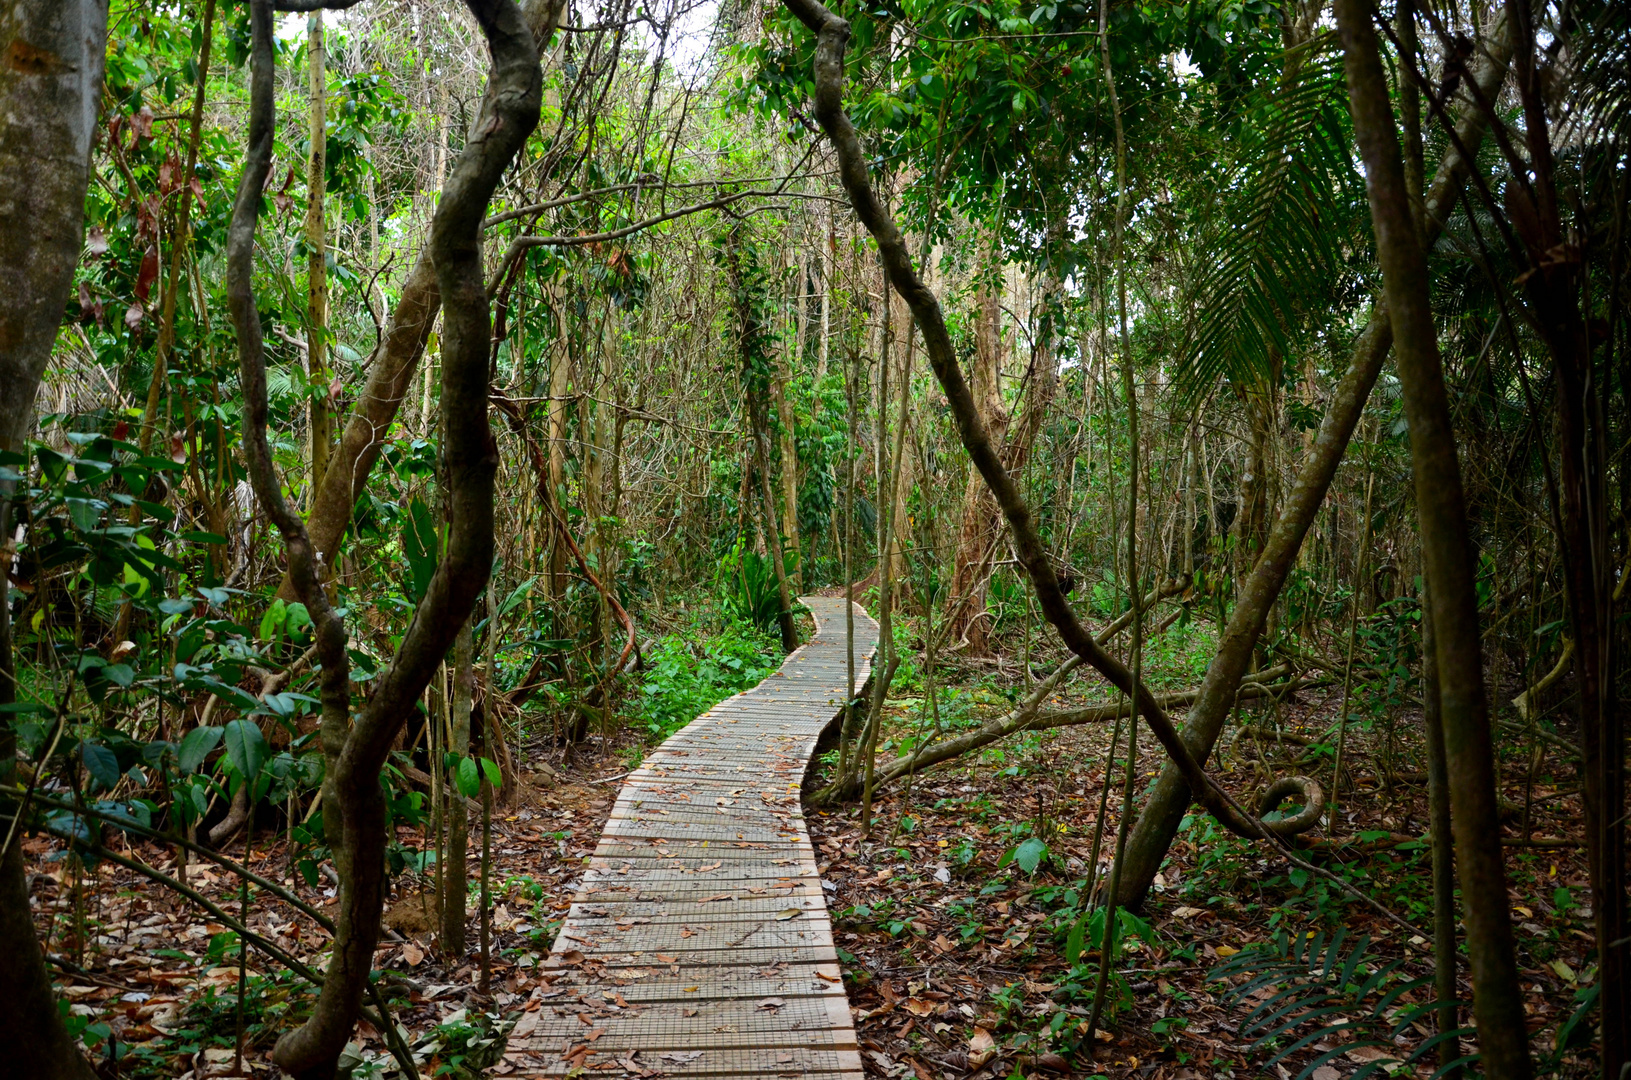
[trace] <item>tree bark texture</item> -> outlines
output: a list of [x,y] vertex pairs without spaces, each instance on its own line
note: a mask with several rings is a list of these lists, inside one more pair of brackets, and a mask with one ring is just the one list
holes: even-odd
[[333,417],[329,392],[330,375],[328,361],[329,290],[326,270],[327,244],[325,212],[326,198],[326,61],[321,11],[308,15],[308,43],[309,109],[307,172],[308,202],[304,225],[307,252],[308,346],[308,429],[311,490],[315,491],[326,475],[332,440]]
[[[1001,528],[1000,509],[977,471],[969,472],[961,514],[950,596],[951,609],[946,635],[953,648],[966,641],[966,652],[979,657],[988,653],[988,630],[985,611],[988,585]],[[1001,385],[1002,342],[1000,332],[1001,286],[989,278],[1000,266],[983,275],[977,295],[974,364],[971,374],[971,390],[980,416],[993,440],[1003,442],[1009,419],[1003,405]]]
[[[1027,378],[1019,420],[1012,425],[1003,404],[1000,373],[1002,360],[1000,288],[993,289],[988,281],[980,289],[976,326],[976,362],[971,381],[973,394],[991,439],[1002,447],[999,456],[1010,473],[1023,471],[1054,399],[1058,385],[1058,358],[1051,311],[1044,311]],[[950,600],[952,606],[947,639],[955,645],[964,641],[971,655],[985,655],[989,650],[986,596],[1002,531],[1001,510],[977,472],[969,476],[960,523]],[[1044,302],[1058,291],[1057,282],[1050,278],[1043,285]]]
[[[1251,573],[1240,586],[1235,605],[1183,729],[1183,739],[1198,760],[1205,762],[1221,733],[1266,622],[1339,467],[1364,407],[1394,341],[1386,297],[1377,300],[1368,322],[1353,346],[1347,370],[1333,393],[1324,419]],[[1185,779],[1170,762],[1163,769],[1129,840],[1121,889],[1122,904],[1136,906],[1144,900],[1190,802]],[[1429,240],[1437,238],[1469,175],[1469,162],[1452,148],[1439,165],[1427,198]],[[1512,53],[1512,38],[1503,19],[1488,38],[1489,52],[1472,76],[1482,91],[1493,94],[1505,77]],[[1456,126],[1461,144],[1474,154],[1487,126],[1483,114],[1473,107]]]
[[1518,976],[1501,845],[1490,718],[1485,694],[1473,551],[1467,527],[1464,492],[1430,300],[1426,256],[1412,214],[1388,87],[1368,0],[1337,0],[1335,5],[1355,131],[1366,172],[1366,184],[1410,435],[1411,457],[1424,567],[1433,623],[1436,671],[1455,841],[1482,1065],[1490,1080],[1527,1080],[1532,1074],[1524,1006]]
[[[36,394],[60,326],[83,243],[85,201],[103,72],[108,8],[103,0],[23,0],[0,7],[0,451],[21,453],[34,424]],[[93,1075],[65,1029],[32,922],[20,830],[0,857],[0,986],[6,994],[6,1008],[0,1011],[0,1042],[6,1046],[6,1072],[46,1080],[80,1080]],[[0,595],[0,705],[15,702],[9,601]],[[11,558],[11,482],[0,483],[0,593],[7,592]],[[0,782],[14,783],[15,742],[10,723],[0,723]],[[21,808],[9,800],[0,805],[0,819],[8,826]]]

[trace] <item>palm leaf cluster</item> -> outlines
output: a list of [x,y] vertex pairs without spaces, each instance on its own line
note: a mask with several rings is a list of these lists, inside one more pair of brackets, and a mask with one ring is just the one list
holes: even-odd
[[1241,119],[1234,151],[1209,181],[1214,193],[1187,287],[1188,330],[1177,373],[1180,385],[1192,397],[1201,395],[1222,376],[1246,386],[1261,380],[1270,369],[1269,353],[1291,354],[1305,338],[1308,313],[1326,307],[1355,248],[1365,242],[1363,185],[1353,163],[1340,55],[1323,50],[1309,58]]
[[[1351,1074],[1351,1080],[1363,1080],[1377,1071],[1423,1060],[1444,1040],[1471,1034],[1471,1029],[1458,1029],[1430,1036],[1406,1056],[1395,1040],[1439,1009],[1440,1003],[1402,1004],[1403,996],[1433,985],[1433,977],[1405,978],[1403,957],[1374,966],[1364,958],[1372,939],[1367,934],[1353,938],[1340,926],[1334,933],[1278,934],[1274,940],[1245,948],[1209,972],[1209,981],[1234,982],[1223,996],[1226,1003],[1238,1005],[1250,999],[1257,1002],[1238,1028],[1240,1036],[1256,1038],[1251,1048],[1256,1053],[1280,1044],[1264,1063],[1265,1070],[1318,1042],[1324,1047],[1295,1078],[1309,1080],[1315,1070],[1344,1055],[1371,1048],[1378,1052]],[[1476,1059],[1476,1054],[1460,1059],[1459,1065]]]

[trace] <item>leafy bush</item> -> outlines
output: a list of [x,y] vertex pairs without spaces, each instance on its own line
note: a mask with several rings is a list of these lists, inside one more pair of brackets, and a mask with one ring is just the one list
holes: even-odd
[[751,687],[775,671],[779,663],[777,641],[761,629],[739,622],[728,624],[719,634],[707,638],[693,632],[670,634],[646,654],[647,670],[643,684],[638,716],[654,740],[660,741],[727,697]]
[[747,548],[740,536],[719,563],[718,574],[726,611],[735,618],[767,632],[774,626],[781,612],[778,588],[772,560]]

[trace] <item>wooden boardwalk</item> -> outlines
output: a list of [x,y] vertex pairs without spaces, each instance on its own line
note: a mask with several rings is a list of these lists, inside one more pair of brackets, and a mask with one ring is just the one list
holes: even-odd
[[[847,677],[844,600],[810,597],[803,599],[816,619],[817,633],[762,684],[721,703],[670,738],[627,777],[546,966],[558,972],[540,1008],[519,1025],[507,1056],[525,1075],[605,1077],[826,1077],[861,1080],[862,1068],[819,876],[801,810],[801,786],[818,737],[842,706]],[[856,686],[866,683],[878,626],[857,607],[855,621]]]

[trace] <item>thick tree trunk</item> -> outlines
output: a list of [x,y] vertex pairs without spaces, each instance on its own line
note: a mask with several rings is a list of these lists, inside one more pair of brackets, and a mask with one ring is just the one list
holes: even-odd
[[[1459,1027],[1456,1007],[1458,954],[1456,932],[1455,871],[1448,770],[1441,714],[1430,600],[1424,597],[1421,625],[1423,655],[1422,659],[1423,723],[1426,747],[1429,815],[1429,834],[1431,838],[1434,911],[1435,996],[1441,1005],[1436,1011],[1436,1034],[1444,1034]],[[1437,1056],[1441,1069],[1452,1065],[1463,1056],[1458,1039],[1447,1038],[1439,1046]]]
[[1482,1066],[1490,1080],[1527,1080],[1532,1074],[1523,997],[1519,983],[1502,852],[1491,727],[1485,691],[1473,555],[1455,441],[1430,301],[1426,258],[1411,209],[1391,103],[1368,0],[1337,0],[1336,7],[1355,131],[1365,168],[1369,200],[1410,435],[1411,457],[1423,560],[1435,640],[1435,656],[1455,840]]
[[798,647],[798,633],[792,611],[792,597],[778,533],[776,502],[769,476],[767,438],[762,429],[754,434],[754,453],[755,467],[760,479],[759,492],[763,509],[765,542],[770,551],[777,586],[779,608],[778,623],[783,651],[789,654]]
[[1236,584],[1246,582],[1257,561],[1266,550],[1270,516],[1273,512],[1271,472],[1275,467],[1274,452],[1278,431],[1278,402],[1279,358],[1276,353],[1272,358],[1273,371],[1268,379],[1242,390],[1240,395],[1247,413],[1248,433],[1246,467],[1240,481],[1239,511],[1233,524],[1234,540],[1233,561]]
[[[1001,290],[986,283],[980,290],[976,330],[976,362],[971,382],[976,401],[1006,469],[1015,475],[1025,468],[1058,389],[1058,350],[1051,312],[1044,310],[1025,383],[1024,397],[1018,421],[1011,423],[1003,404],[1000,373],[1003,353],[1000,334]],[[966,640],[968,653],[978,656],[988,652],[988,625],[984,615],[989,582],[1002,534],[1001,510],[977,472],[972,472],[965,493],[952,580],[947,640],[955,645]],[[1059,286],[1051,277],[1042,286],[1044,308]]]
[[[965,490],[949,599],[951,606],[945,637],[953,650],[966,641],[966,652],[977,657],[988,653],[988,625],[985,615],[987,591],[1001,528],[1000,510],[977,470],[970,470]],[[1001,308],[1000,275],[995,282],[982,278],[977,297],[975,337],[975,359],[970,382],[977,410],[992,438],[1000,444],[1005,440],[1009,420],[1003,404],[1001,383],[1002,345],[1000,330]]]
[[[0,452],[22,453],[34,423],[36,393],[58,332],[83,243],[85,198],[102,81],[107,12],[102,0],[23,0],[0,8],[0,182]],[[0,855],[0,987],[7,1005],[0,1013],[0,1043],[6,1047],[6,1073],[44,1080],[80,1080],[93,1074],[65,1029],[33,926],[19,829],[7,829],[13,840]],[[10,606],[0,598],[0,705],[15,702]],[[0,781],[14,782],[15,742],[10,724],[0,722]],[[0,535],[10,536],[12,483],[0,481]],[[12,545],[6,544],[0,557],[0,591],[6,591]],[[0,818],[8,827],[21,808],[8,800],[0,806]]]
[[309,105],[307,174],[308,202],[304,225],[308,258],[307,279],[308,315],[307,341],[308,381],[313,391],[308,400],[308,424],[310,488],[313,495],[326,476],[332,442],[333,416],[328,389],[330,381],[328,358],[329,291],[326,268],[327,242],[325,213],[326,197],[326,64],[322,12],[308,15],[308,49]]
[[[1236,603],[1183,729],[1183,738],[1193,754],[1204,763],[1215,744],[1232,707],[1235,691],[1251,664],[1258,639],[1334,477],[1394,339],[1386,299],[1377,301],[1367,325],[1354,344],[1347,370],[1332,395],[1327,413],[1253,570],[1239,588]],[[1129,840],[1126,871],[1121,882],[1121,901],[1132,906],[1141,903],[1156,875],[1191,800],[1188,784],[1178,768],[1170,763],[1164,767]],[[1452,149],[1441,162],[1426,200],[1428,239],[1438,236],[1469,175],[1468,162]],[[1488,39],[1489,53],[1473,74],[1479,88],[1491,96],[1505,77],[1513,42],[1503,20]],[[1462,145],[1475,153],[1485,131],[1484,116],[1473,107],[1456,128]]]

